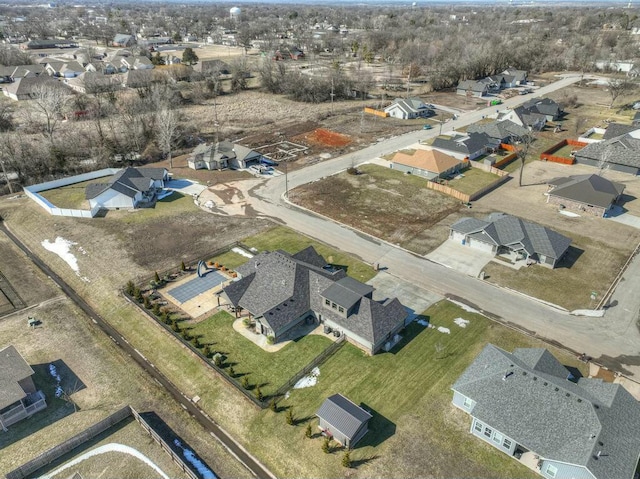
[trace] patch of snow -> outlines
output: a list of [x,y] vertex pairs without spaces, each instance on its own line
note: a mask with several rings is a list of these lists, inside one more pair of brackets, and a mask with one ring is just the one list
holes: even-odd
[[76,274],[79,274],[79,269],[75,255],[70,252],[70,247],[78,244],[60,237],[57,237],[54,242],[47,240],[42,241],[42,246],[47,250],[56,254],[67,263]]
[[318,367],[315,367],[310,374],[300,379],[293,387],[294,389],[298,389],[310,387],[315,386],[317,383],[318,378],[320,374],[320,371]]
[[321,153],[319,156],[324,159],[330,159],[332,156],[332,154],[330,153]]
[[420,320],[416,320],[418,321],[416,322],[422,326],[428,327],[429,326],[429,322],[422,319],[418,319]]
[[461,302],[448,298],[448,301],[454,304],[455,304],[464,310],[468,312],[474,313],[481,314],[480,311],[477,310]]
[[574,218],[576,217],[580,217],[580,215],[573,212],[568,211],[564,210],[560,210],[559,212],[560,214],[565,216]]
[[466,328],[470,321],[459,317],[454,319],[455,324],[463,328]]
[[95,448],[83,454],[75,459],[47,474],[40,476],[43,479],[50,479],[58,475],[62,472],[94,456],[111,452],[118,452],[128,454],[143,462],[153,469],[164,479],[170,479],[168,475],[163,472],[160,468],[147,457],[132,447],[116,443],[111,443]]
[[210,209],[214,207],[215,205],[213,201],[211,200],[207,200],[204,205],[205,207]]
[[233,248],[232,249],[232,253],[233,252],[248,258],[252,258],[254,255],[248,252],[241,248],[235,247]]
[[440,326],[441,327],[437,327],[437,330],[442,333],[446,334],[450,334],[450,330],[451,329]]
[[284,398],[285,400],[289,398],[290,396],[290,391],[287,391],[284,396]]

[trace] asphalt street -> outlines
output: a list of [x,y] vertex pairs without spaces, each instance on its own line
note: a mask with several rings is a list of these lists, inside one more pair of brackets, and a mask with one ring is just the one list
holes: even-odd
[[[640,281],[640,259],[633,260],[627,272],[628,279],[620,283],[612,299],[614,305],[603,318],[576,316],[515,292],[495,286],[434,263],[422,257],[319,216],[299,209],[284,201],[285,185],[290,189],[332,175],[347,168],[400,149],[418,141],[435,137],[439,132],[432,130],[420,130],[379,142],[362,150],[304,168],[283,176],[270,178],[251,190],[250,204],[253,209],[261,214],[274,218],[292,228],[357,256],[371,264],[377,263],[387,268],[388,273],[439,295],[459,298],[487,315],[578,353],[585,352],[603,364],[631,376],[640,375],[640,333],[635,323],[640,305],[640,297],[637,293]],[[574,74],[539,89],[532,95],[523,95],[506,100],[501,108],[514,107],[534,97],[540,97],[579,81],[582,75]],[[457,120],[447,123],[448,128],[465,126],[474,123],[495,112],[495,106],[461,114]]]

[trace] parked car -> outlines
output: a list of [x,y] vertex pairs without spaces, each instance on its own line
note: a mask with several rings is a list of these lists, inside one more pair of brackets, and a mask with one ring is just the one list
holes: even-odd
[[428,124],[424,124],[422,129],[424,130],[428,130],[432,129],[432,125]]
[[260,161],[260,163],[268,166],[278,166],[278,162],[272,160],[268,158],[262,157]]

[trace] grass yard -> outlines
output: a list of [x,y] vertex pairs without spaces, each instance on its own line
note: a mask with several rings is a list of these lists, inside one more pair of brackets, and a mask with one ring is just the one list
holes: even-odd
[[62,479],[71,477],[76,473],[86,478],[107,477],[123,479],[134,479],[142,477],[157,477],[157,472],[140,460],[126,453],[113,451],[87,458],[73,466],[59,470],[73,460],[80,458],[86,453],[98,447],[110,444],[120,444],[131,447],[144,455],[170,477],[180,479],[188,477],[171,458],[146,432],[133,418],[128,418],[97,436],[97,437],[38,471],[38,475],[47,474],[56,479]]
[[349,276],[362,282],[366,282],[375,276],[376,272],[373,267],[348,254],[341,252],[318,241],[306,236],[286,227],[277,226],[251,237],[242,240],[243,244],[255,248],[260,251],[272,251],[280,249],[293,254],[309,246],[313,246],[319,254],[323,256],[327,262],[333,265],[343,267]]
[[216,256],[206,261],[217,262],[222,265],[232,270],[234,270],[238,267],[247,262],[248,258],[242,255],[237,253],[230,250],[226,252]]
[[461,208],[461,202],[442,193],[426,188],[427,180],[413,175],[407,175],[395,170],[375,165],[364,165],[359,168],[363,174],[351,175],[345,172],[333,176],[295,189],[291,199],[298,204],[377,237],[424,255],[439,245],[448,235],[448,228],[432,227]]
[[233,367],[238,380],[246,376],[252,386],[259,385],[263,394],[268,395],[274,392],[331,344],[331,340],[322,336],[314,335],[308,335],[292,342],[277,352],[267,352],[244,337],[234,330],[232,326],[235,318],[225,311],[220,311],[209,318],[196,324],[190,328],[190,332],[193,336],[197,336],[202,344],[209,344],[213,351],[220,352],[227,356],[225,363]]
[[73,184],[58,188],[42,191],[39,194],[50,202],[55,206],[60,208],[81,209],[89,209],[89,204],[85,197],[85,192],[87,185],[95,183],[108,183],[113,176],[109,175],[104,177]]
[[612,248],[607,245],[586,237],[577,236],[573,233],[560,232],[572,238],[573,242],[566,256],[554,270],[542,266],[536,265],[516,270],[492,261],[485,266],[486,279],[490,282],[513,289],[532,296],[558,305],[570,310],[587,308],[595,306],[590,299],[591,292],[595,290],[600,298],[606,291],[628,256],[625,252]]
[[484,171],[478,168],[468,168],[462,172],[462,177],[449,180],[447,184],[451,187],[462,193],[468,194],[472,194],[487,186],[500,178],[498,175]]
[[[286,477],[316,477],[321,470],[323,477],[339,477],[345,473],[341,465],[342,452],[337,451],[327,455],[323,453],[314,415],[325,398],[334,393],[340,393],[375,412],[369,431],[350,455],[357,468],[349,472],[349,477],[460,477],[535,478],[536,474],[499,451],[470,435],[470,416],[453,407],[450,387],[485,345],[490,342],[510,351],[518,347],[542,347],[541,343],[495,323],[479,315],[467,312],[445,300],[423,312],[434,326],[450,328],[450,335],[412,323],[404,333],[405,339],[390,353],[368,356],[348,343],[320,367],[320,376],[316,386],[292,391],[289,399],[280,403],[280,413],[266,412],[252,424],[251,432],[252,443],[262,456],[270,456],[283,467]],[[284,411],[291,407],[297,422],[295,427],[285,425]],[[552,350],[564,364],[578,366],[577,359]],[[304,439],[307,423],[312,423],[314,439]],[[470,320],[466,328],[459,327],[453,320],[459,317]]]
[[571,145],[565,145],[560,148],[552,153],[554,156],[557,156],[565,158],[571,158],[571,152],[576,150],[576,147]]

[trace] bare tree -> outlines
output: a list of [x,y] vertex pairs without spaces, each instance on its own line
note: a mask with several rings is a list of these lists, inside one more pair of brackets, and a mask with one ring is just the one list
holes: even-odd
[[158,145],[162,152],[166,154],[169,161],[169,168],[173,168],[172,159],[172,147],[177,135],[177,130],[178,118],[176,112],[165,105],[156,112],[156,137]]
[[609,108],[611,109],[618,98],[632,91],[636,88],[636,84],[629,81],[625,79],[610,79],[607,83],[608,90],[611,97],[611,102]]
[[36,86],[31,94],[32,105],[36,111],[43,115],[45,119],[44,132],[50,143],[54,144],[54,135],[59,121],[62,117],[65,106],[68,98],[68,94],[64,87],[54,82]]
[[518,146],[516,146],[516,153],[521,163],[519,171],[519,180],[518,186],[522,188],[522,183],[523,173],[527,157],[532,143],[535,139],[532,131],[527,134],[518,137],[517,140]]

